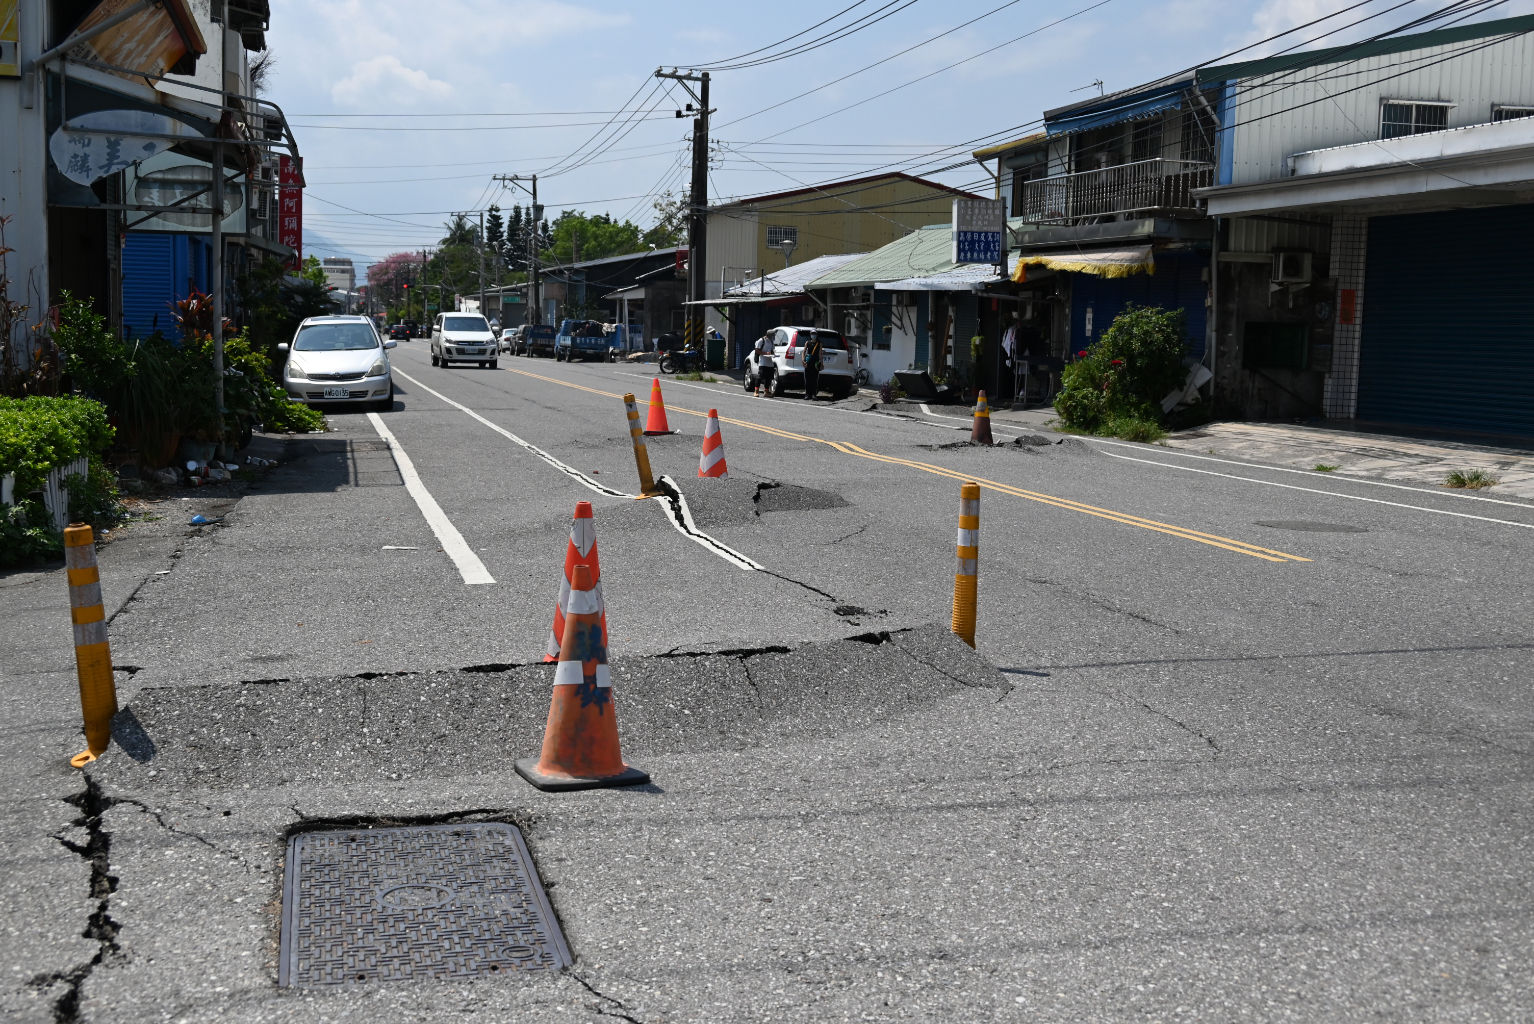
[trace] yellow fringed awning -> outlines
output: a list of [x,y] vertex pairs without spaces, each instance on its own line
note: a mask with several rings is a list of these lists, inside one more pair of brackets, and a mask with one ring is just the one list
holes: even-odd
[[1012,276],[1013,281],[1020,283],[1027,281],[1026,273],[1028,264],[1040,266],[1056,271],[1084,273],[1107,278],[1123,278],[1139,273],[1154,274],[1154,259],[1151,245],[1124,249],[1089,252],[1040,254],[1024,254],[1020,256],[1017,267]]

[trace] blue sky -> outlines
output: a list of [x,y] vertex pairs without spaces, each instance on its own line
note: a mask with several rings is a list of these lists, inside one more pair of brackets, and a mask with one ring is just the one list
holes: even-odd
[[[814,2],[437,0],[428,6],[405,0],[275,0],[268,42],[277,63],[268,95],[287,112],[305,158],[307,250],[316,255],[350,255],[368,260],[435,243],[450,212],[527,201],[490,178],[494,173],[540,174],[539,195],[551,218],[567,207],[651,224],[655,195],[687,187],[689,121],[673,115],[687,97],[676,85],[666,95],[653,71],[723,61],[804,31],[852,2]],[[764,194],[862,174],[894,164],[918,174],[965,159],[973,140],[1028,127],[1042,111],[1096,95],[1098,79],[1110,93],[1208,60],[1353,4],[1354,0],[1011,0],[867,0],[848,14],[798,38],[800,44],[865,13],[884,20],[788,60],[711,74],[715,142],[710,198]],[[1445,3],[1371,0],[1353,12],[1283,39],[1286,47],[1371,14],[1379,16],[1310,45],[1332,44],[1394,26]],[[950,185],[983,189],[988,178],[974,163],[932,176]],[[1510,0],[1471,20],[1530,13],[1534,0]],[[1272,44],[1241,53],[1242,59],[1273,50]],[[628,120],[635,109],[651,111],[644,120]]]

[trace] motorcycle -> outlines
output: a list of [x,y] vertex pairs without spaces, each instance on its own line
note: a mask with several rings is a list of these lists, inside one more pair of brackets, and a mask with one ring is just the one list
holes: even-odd
[[659,359],[659,370],[663,373],[688,373],[700,371],[704,368],[704,353],[696,349],[678,349],[663,352]]

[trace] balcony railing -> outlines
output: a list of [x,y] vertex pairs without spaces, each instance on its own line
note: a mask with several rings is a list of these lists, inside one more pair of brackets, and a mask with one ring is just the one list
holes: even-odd
[[1039,223],[1075,223],[1097,218],[1132,213],[1162,212],[1199,213],[1200,208],[1192,193],[1194,189],[1212,185],[1214,168],[1210,163],[1159,158],[1154,158],[1099,169],[1049,177],[1024,183],[1024,219]]

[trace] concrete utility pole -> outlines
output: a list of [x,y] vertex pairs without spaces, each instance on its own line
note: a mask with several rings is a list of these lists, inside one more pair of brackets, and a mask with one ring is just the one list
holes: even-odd
[[[529,261],[529,282],[527,324],[542,324],[541,313],[540,278],[538,258],[539,230],[542,219],[543,208],[537,202],[537,175],[524,176],[514,175],[493,175],[493,180],[517,185],[530,193],[532,199],[531,220],[528,243]],[[520,183],[528,180],[531,184],[530,190]]]
[[[697,109],[689,104],[686,111],[694,111],[692,149],[692,179],[689,201],[688,295],[691,303],[699,303],[706,298],[706,268],[707,194],[709,143],[709,119],[712,112],[709,106],[709,72],[680,74],[674,69],[669,74],[658,69],[654,77],[679,81],[697,101]],[[683,338],[685,347],[703,349],[704,314],[702,305],[690,304]],[[686,112],[677,110],[676,117],[684,117]],[[689,83],[699,83],[695,93]]]
[[483,318],[486,313],[485,278],[485,212],[481,210],[479,216],[480,220],[479,241],[479,313]]

